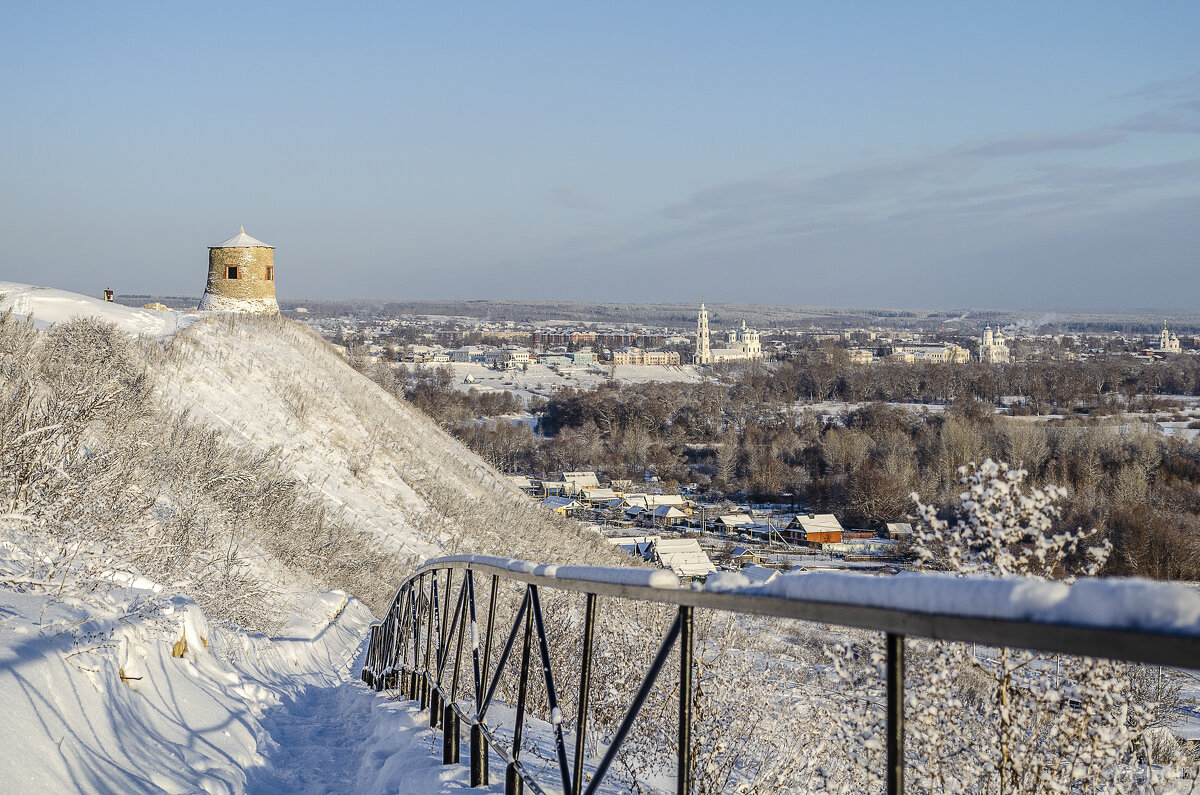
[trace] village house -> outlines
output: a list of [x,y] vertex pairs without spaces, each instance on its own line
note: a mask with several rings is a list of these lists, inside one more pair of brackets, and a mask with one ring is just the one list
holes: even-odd
[[730,551],[730,564],[739,568],[749,564],[756,564],[762,562],[762,557],[746,547],[739,546]]
[[544,498],[541,502],[541,505],[557,515],[566,517],[583,510],[584,506],[576,500],[568,497],[554,496]]
[[670,505],[658,505],[650,513],[655,526],[672,527],[687,521],[688,515],[678,508]]
[[811,546],[819,546],[825,544],[841,544],[843,535],[843,529],[836,517],[832,514],[809,514],[796,516],[782,532],[783,536],[789,540]]
[[765,567],[755,563],[751,563],[741,568],[740,573],[747,578],[752,586],[763,585],[768,584],[779,576],[780,572],[776,569]]
[[632,506],[640,506],[648,510],[663,506],[671,506],[679,509],[690,516],[690,510],[684,497],[678,494],[662,494],[628,493],[624,495],[625,502]]
[[613,489],[596,487],[596,488],[582,489],[577,498],[590,507],[599,508],[609,507],[613,501],[619,501]]
[[654,543],[660,538],[656,535],[643,535],[639,536],[607,538],[610,543],[622,551],[648,561],[652,559]]
[[749,516],[745,514],[729,514],[718,516],[713,523],[715,529],[723,531],[734,531],[738,528],[748,527],[754,524],[753,519]]
[[532,479],[526,476],[520,475],[507,475],[507,480],[523,492],[532,493],[538,490],[538,484]]
[[653,545],[654,560],[661,566],[672,571],[682,580],[701,580],[717,570],[696,539],[659,539]]

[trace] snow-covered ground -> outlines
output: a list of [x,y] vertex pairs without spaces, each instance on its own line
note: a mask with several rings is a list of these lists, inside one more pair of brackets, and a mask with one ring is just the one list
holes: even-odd
[[114,586],[104,591],[58,594],[55,585],[8,584],[0,588],[0,714],[0,790],[10,792],[218,792],[427,793],[467,788],[467,767],[443,767],[431,748],[440,740],[428,730],[427,718],[408,702],[395,702],[367,688],[357,678],[362,640],[372,616],[359,602],[339,592],[315,595],[296,608],[290,628],[275,640],[210,625],[194,604],[182,596],[167,596],[153,587]]
[[0,311],[11,309],[15,315],[26,317],[32,316],[37,327],[41,328],[79,316],[99,317],[115,324],[128,333],[159,337],[171,335],[195,321],[200,315],[169,310],[154,310],[130,307],[79,294],[57,289],[0,281]]
[[526,399],[532,395],[551,396],[556,390],[566,387],[590,389],[607,382],[611,378],[622,383],[662,382],[667,383],[699,383],[703,377],[701,368],[692,365],[670,366],[635,365],[572,367],[558,370],[542,364],[530,364],[528,370],[497,371],[479,363],[451,363],[447,365],[427,365],[432,367],[449,366],[454,370],[456,388],[464,392],[474,388],[478,390],[510,391]]

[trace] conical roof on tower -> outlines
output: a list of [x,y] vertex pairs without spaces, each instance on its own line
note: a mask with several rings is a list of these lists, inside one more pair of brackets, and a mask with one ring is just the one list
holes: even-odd
[[246,234],[242,225],[238,234],[223,242],[209,248],[235,248],[252,247],[275,248]]

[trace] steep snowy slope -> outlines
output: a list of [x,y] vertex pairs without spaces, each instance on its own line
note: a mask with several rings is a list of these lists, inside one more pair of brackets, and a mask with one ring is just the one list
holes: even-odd
[[[371,532],[383,547],[422,559],[446,552],[469,551],[516,556],[526,550],[565,547],[543,539],[579,534],[573,524],[555,520],[535,506],[486,463],[406,403],[399,401],[350,367],[326,343],[303,326],[279,318],[224,316],[204,318],[165,342],[163,361],[155,369],[166,404],[228,433],[235,442],[260,449],[278,448],[288,469],[324,497],[348,525]],[[587,562],[616,561],[609,548],[590,539],[568,553]]]

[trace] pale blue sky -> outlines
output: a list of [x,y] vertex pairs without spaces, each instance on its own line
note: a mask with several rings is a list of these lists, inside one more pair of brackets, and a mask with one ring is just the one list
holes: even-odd
[[92,292],[199,294],[203,287],[207,247],[245,228],[275,247],[281,296],[498,297],[1070,309],[1153,307],[1194,309],[1200,290],[1200,14],[1199,3],[780,3],[277,4],[9,4],[0,31],[0,235],[0,278]]

